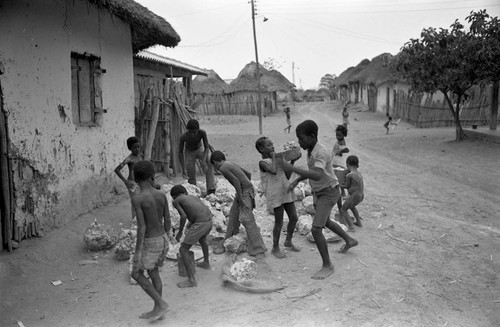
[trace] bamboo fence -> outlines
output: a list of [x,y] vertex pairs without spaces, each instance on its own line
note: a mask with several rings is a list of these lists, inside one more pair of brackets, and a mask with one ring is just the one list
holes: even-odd
[[[409,93],[402,91],[397,91],[394,100],[392,116],[406,121],[417,127],[421,128],[454,126],[455,122],[452,114],[445,100],[440,98],[436,100],[432,94],[413,93]],[[477,86],[470,89],[467,93],[468,95],[461,105],[459,115],[462,126],[470,126],[474,124],[480,126],[487,125],[490,120],[491,87],[483,87]]]
[[[196,109],[197,113],[203,115],[258,115],[258,98],[257,94],[246,94],[242,95],[234,94],[217,94],[213,95],[205,94],[194,94],[194,102],[200,103]],[[271,100],[265,101],[266,96],[273,99],[272,94],[266,93],[262,95],[262,109],[264,114],[271,114],[277,111],[275,103]]]
[[186,99],[186,91],[184,87],[172,79],[167,79],[165,83],[159,80],[154,80],[153,78],[143,77],[138,81],[139,99],[139,107],[136,108],[136,136],[141,140],[141,145],[144,150],[145,159],[152,161],[155,167],[155,172],[164,172],[168,178],[172,174],[176,175],[182,171],[178,154],[178,148],[180,137],[185,130],[186,123],[194,117],[193,112],[189,107],[185,105]]

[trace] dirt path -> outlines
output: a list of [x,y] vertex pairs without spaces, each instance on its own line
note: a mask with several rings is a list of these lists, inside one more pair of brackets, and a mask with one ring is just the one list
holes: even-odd
[[[226,259],[225,255],[212,255],[213,271],[198,271],[199,287],[182,291],[174,285],[180,280],[175,262],[168,262],[161,272],[164,284],[164,296],[173,308],[167,319],[153,325],[170,326],[494,326],[500,325],[500,289],[498,278],[500,267],[500,219],[499,169],[500,147],[493,144],[474,142],[450,143],[454,136],[453,128],[433,129],[416,129],[402,122],[387,136],[382,126],[385,115],[352,110],[347,145],[360,159],[360,170],[365,177],[366,197],[359,209],[366,225],[353,234],[361,243],[347,254],[336,253],[340,243],[328,245],[336,270],[333,276],[322,282],[309,278],[321,263],[314,245],[301,236],[294,237],[303,250],[299,253],[291,253],[282,261],[269,255],[265,258],[272,274],[280,278],[285,288],[283,292],[266,294],[241,293],[220,286],[220,268]],[[96,264],[78,265],[78,261],[94,259],[85,249],[82,240],[83,231],[96,217],[101,221],[117,225],[129,221],[129,203],[125,200],[90,213],[41,239],[26,241],[13,254],[0,254],[0,326],[15,326],[19,320],[26,326],[146,326],[150,323],[137,319],[138,314],[150,309],[150,301],[139,287],[128,285],[127,263],[115,261],[111,253],[99,253]],[[258,178],[257,163],[259,159],[253,145],[259,134],[257,117],[209,117],[201,120],[201,124],[208,132],[212,145],[226,153],[228,160],[234,161],[252,171],[254,180]],[[284,134],[285,116],[281,115],[263,118],[263,131],[278,145],[295,138],[293,132],[297,123],[305,119],[313,119],[320,125],[320,141],[333,146],[335,124],[341,121],[340,112],[333,103],[297,104],[292,110],[292,134]],[[270,221],[262,227],[266,245],[271,248]],[[62,280],[63,286],[52,286],[52,280]],[[302,158],[297,164],[306,165]]]

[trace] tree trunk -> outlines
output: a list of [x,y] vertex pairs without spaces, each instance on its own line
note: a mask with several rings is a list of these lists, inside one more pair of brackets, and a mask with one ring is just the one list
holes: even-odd
[[499,86],[499,80],[495,80],[497,81],[493,81],[492,90],[491,111],[490,121],[489,128],[491,130],[496,130],[497,128],[498,112],[498,106]]
[[455,141],[459,142],[467,138],[467,136],[463,130],[460,120],[459,116],[460,110],[460,104],[462,96],[462,94],[458,94],[457,98],[456,107],[454,108],[452,103],[447,93],[448,92],[443,92],[446,101],[451,111],[453,116],[456,129],[456,136]]

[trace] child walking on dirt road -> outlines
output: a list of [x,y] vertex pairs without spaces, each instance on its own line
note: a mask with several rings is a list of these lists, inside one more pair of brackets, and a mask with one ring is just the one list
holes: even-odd
[[247,235],[248,246],[247,250],[250,256],[264,255],[267,250],[261,235],[259,228],[256,223],[253,213],[255,206],[255,192],[251,180],[251,176],[250,172],[231,162],[226,161],[226,156],[220,151],[214,151],[211,156],[210,160],[214,167],[232,184],[236,191],[235,197],[229,213],[226,234],[226,239],[238,234],[240,223],[245,227]]
[[[340,214],[341,218],[347,223],[349,227],[349,231],[354,231],[353,223],[355,226],[362,227],[361,218],[356,207],[360,203],[364,200],[364,185],[363,178],[361,174],[358,170],[359,164],[359,160],[357,156],[352,155],[347,158],[346,164],[347,163],[348,172],[345,179],[345,183],[340,185],[342,187],[347,189],[349,194],[348,198],[344,202],[340,210]],[[346,211],[351,210],[356,220],[354,224],[351,219]]]
[[292,191],[301,180],[308,179],[313,193],[313,202],[316,211],[314,217],[311,231],[321,257],[323,262],[321,270],[314,274],[311,278],[320,280],[329,277],[334,271],[334,267],[330,259],[326,240],[323,234],[322,229],[326,227],[344,239],[345,243],[340,250],[341,253],[345,253],[352,247],[358,245],[358,241],[347,234],[340,225],[334,222],[330,218],[330,212],[340,196],[340,192],[338,182],[333,170],[331,152],[323,145],[318,140],[318,126],[313,120],[307,120],[296,126],[296,134],[298,142],[302,149],[307,150],[307,162],[309,170],[298,168],[285,161],[283,162],[284,170],[296,172],[301,177],[291,182],[289,190]]
[[287,130],[289,134],[292,125],[291,124],[291,120],[290,107],[285,107],[284,111],[286,116],[286,121],[287,127],[285,127],[284,131],[286,134]]
[[180,217],[180,223],[178,232],[175,240],[180,241],[186,220],[188,220],[187,231],[185,237],[180,246],[179,252],[187,273],[188,280],[177,284],[178,288],[196,287],[197,283],[195,277],[195,263],[189,255],[190,248],[199,241],[202,248],[204,259],[203,263],[197,263],[196,266],[210,271],[211,267],[209,261],[209,249],[206,239],[212,228],[212,215],[209,209],[198,197],[188,194],[187,190],[181,185],[175,185],[170,192],[173,199],[173,205],[179,213]]
[[389,125],[397,125],[397,123],[395,123],[392,121],[392,117],[388,115],[387,114],[388,119],[384,124],[383,126],[386,128],[386,134],[388,134],[390,129]]
[[[154,306],[152,311],[141,314],[139,317],[152,320],[163,319],[168,309],[168,305],[162,298],[162,281],[159,274],[158,268],[162,266],[168,251],[169,245],[168,234],[171,227],[171,222],[167,199],[164,193],[158,190],[153,187],[155,173],[153,165],[150,161],[140,161],[135,164],[134,171],[134,175],[141,191],[132,198],[132,204],[137,214],[137,238],[131,276],[154,301]],[[144,276],[144,270],[147,270],[150,280]]]
[[[271,252],[274,256],[281,259],[287,256],[280,249],[279,242],[283,224],[284,212],[285,210],[289,218],[289,222],[287,228],[287,235],[284,246],[296,252],[300,251],[300,248],[296,247],[292,242],[293,235],[298,219],[294,201],[296,200],[295,193],[288,191],[290,174],[285,173],[282,166],[283,157],[276,158],[273,142],[268,137],[260,137],[255,144],[256,149],[261,154],[262,159],[259,163],[261,181],[262,189],[265,194],[268,208],[273,208],[275,219],[273,231],[273,248]],[[292,166],[298,158],[295,160],[291,161]]]

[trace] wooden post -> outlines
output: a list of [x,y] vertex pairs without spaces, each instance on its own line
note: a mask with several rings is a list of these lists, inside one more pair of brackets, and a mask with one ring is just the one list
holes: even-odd
[[491,110],[491,114],[489,128],[491,130],[496,130],[497,128],[498,112],[498,107],[499,87],[499,80],[497,80],[493,82],[492,89]]
[[160,104],[158,91],[154,88],[153,90],[152,105],[153,112],[152,113],[152,118],[150,127],[145,147],[144,156],[145,160],[150,160],[151,158],[152,147],[154,142],[156,130],[159,114],[159,110]]

